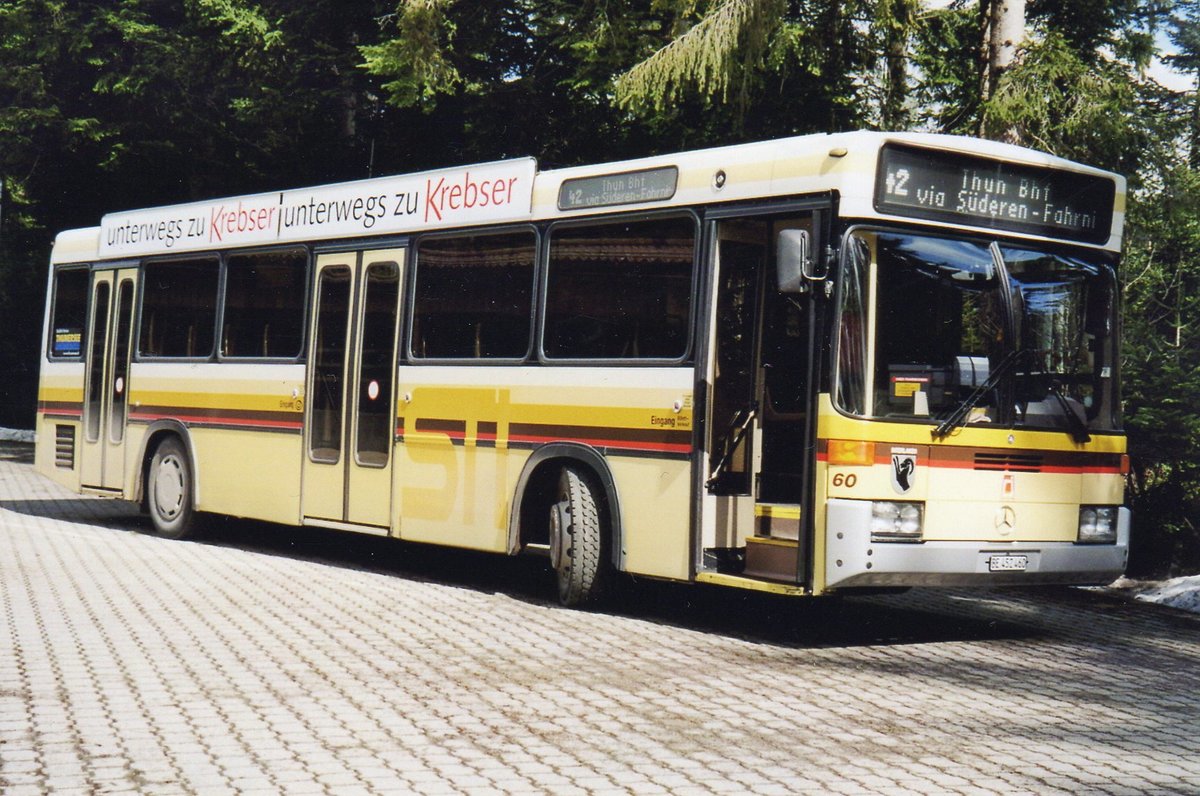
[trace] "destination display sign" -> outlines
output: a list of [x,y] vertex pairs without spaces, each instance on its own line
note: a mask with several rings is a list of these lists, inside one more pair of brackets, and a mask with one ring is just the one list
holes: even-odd
[[678,168],[672,166],[614,174],[564,180],[559,190],[558,205],[559,210],[569,210],[666,200],[674,197],[678,180]]
[[1111,177],[1009,163],[981,157],[915,147],[886,144],[881,150],[874,206],[878,212],[1103,244],[1110,238],[1116,186]]
[[104,256],[126,256],[367,235],[393,234],[443,227],[527,219],[530,212],[536,164],[532,157],[459,168],[344,183],[106,215],[101,222],[100,252]]

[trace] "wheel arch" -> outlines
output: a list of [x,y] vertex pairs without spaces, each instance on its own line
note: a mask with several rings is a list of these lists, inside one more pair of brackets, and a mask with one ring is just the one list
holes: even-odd
[[538,448],[527,460],[517,481],[510,510],[507,553],[514,555],[520,552],[524,540],[530,529],[524,526],[525,502],[528,497],[537,493],[537,487],[548,479],[556,484],[558,470],[561,465],[571,463],[585,467],[594,475],[602,492],[608,523],[610,562],[615,570],[624,571],[623,521],[619,493],[606,457],[594,447],[582,443],[563,442],[548,444]]
[[139,465],[136,477],[134,500],[140,503],[145,500],[145,487],[148,469],[155,451],[162,440],[169,436],[178,437],[186,452],[191,471],[192,501],[194,508],[200,504],[200,476],[193,443],[188,428],[179,421],[171,419],[156,420],[150,424],[142,441],[139,453]]

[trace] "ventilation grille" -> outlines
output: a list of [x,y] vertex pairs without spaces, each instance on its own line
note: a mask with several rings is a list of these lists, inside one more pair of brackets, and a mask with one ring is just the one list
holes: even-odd
[[70,425],[56,425],[55,448],[55,465],[60,468],[73,469],[75,461],[75,427]]
[[988,471],[1037,472],[1041,471],[1043,464],[1043,455],[1039,453],[1005,453],[977,452],[974,459],[974,469]]

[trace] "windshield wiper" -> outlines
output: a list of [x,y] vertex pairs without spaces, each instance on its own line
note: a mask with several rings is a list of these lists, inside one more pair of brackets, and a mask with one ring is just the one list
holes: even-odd
[[1061,386],[1057,383],[1053,383],[1050,388],[1050,393],[1054,396],[1067,419],[1068,431],[1074,441],[1078,443],[1090,442],[1091,438],[1085,422],[1077,415],[1070,403],[1062,393]]
[[982,398],[994,389],[1013,369],[1026,352],[1023,348],[1011,352],[1002,360],[983,383],[978,386],[931,432],[934,439],[941,439],[947,436],[955,429],[964,424],[971,411],[976,408]]

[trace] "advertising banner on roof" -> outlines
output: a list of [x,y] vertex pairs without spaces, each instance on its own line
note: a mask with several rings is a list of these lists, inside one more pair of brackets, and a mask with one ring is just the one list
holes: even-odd
[[292,242],[415,232],[428,229],[522,220],[529,216],[536,163],[531,157],[409,175],[372,179],[324,186],[110,214],[102,219],[100,249],[103,257],[160,254]]

